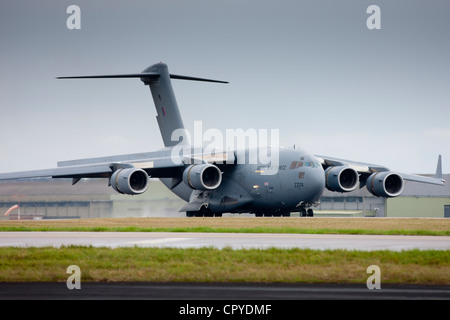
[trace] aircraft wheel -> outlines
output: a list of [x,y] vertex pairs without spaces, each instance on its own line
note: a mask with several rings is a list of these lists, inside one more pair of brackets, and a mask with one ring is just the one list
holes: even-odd
[[300,211],[299,216],[302,217],[306,217],[307,216],[307,212],[305,208],[302,208]]
[[212,217],[214,216],[212,212],[208,207],[207,209],[204,205],[196,214],[197,217]]
[[281,210],[276,212],[272,215],[275,217],[275,216],[278,217],[289,217],[290,215],[290,211],[286,210]]
[[314,216],[313,209],[308,209],[307,212],[307,216],[309,217],[313,217]]
[[282,217],[290,217],[290,211],[283,211],[281,214]]
[[213,217],[214,215],[209,208],[202,207],[199,211],[187,211],[186,214],[187,217]]

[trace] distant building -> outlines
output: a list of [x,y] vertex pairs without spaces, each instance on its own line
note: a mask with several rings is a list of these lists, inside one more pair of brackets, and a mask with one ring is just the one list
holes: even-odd
[[88,183],[72,186],[71,180],[45,179],[37,179],[39,180],[0,182],[0,217],[4,218],[4,212],[14,205],[19,203],[19,209],[12,211],[9,215],[9,219],[18,219],[20,212],[20,218],[24,219],[81,218],[92,218],[110,216],[112,207],[111,194],[106,185],[107,182],[103,182],[104,186],[100,185],[98,182],[94,184]]
[[366,186],[349,193],[339,193],[326,190],[321,199],[321,204],[315,209],[315,216],[368,216],[391,217],[450,217],[450,174],[446,174],[443,178],[447,181],[444,186],[440,186],[410,182],[405,182],[404,190],[400,196],[395,198],[382,198],[376,197],[367,191]]
[[20,214],[20,219],[54,219],[77,218],[121,217],[132,216],[136,217],[149,216],[184,216],[184,213],[178,213],[178,209],[185,203],[172,193],[157,180],[152,180],[149,189],[146,193],[137,196],[121,195],[109,187],[107,179],[85,179],[72,186],[72,179],[35,179],[37,180],[0,182],[0,219],[18,219],[19,210],[14,210],[5,218],[4,213],[12,206],[19,204]]
[[[178,212],[185,202],[173,194],[158,180],[151,180],[149,188],[144,194],[133,196],[119,194],[109,187],[107,179],[85,179],[72,186],[71,179],[39,179],[35,180],[0,182],[0,220],[18,219],[19,210],[15,209],[5,218],[4,213],[13,206],[19,203],[20,219],[52,219],[75,218],[120,217],[138,217],[151,216],[184,217],[186,214]],[[314,211],[316,216],[417,217],[450,217],[450,175],[443,175],[447,182],[443,187],[431,185],[407,182],[401,196],[387,199],[376,197],[369,193],[365,187],[349,193],[338,193],[325,190],[320,204]]]
[[439,186],[416,183],[406,183],[402,195],[396,198],[391,198],[387,200],[386,208],[387,216],[390,217],[442,217],[450,218],[450,175],[448,174],[443,176],[446,181],[445,186]]
[[372,217],[376,216],[383,217],[385,216],[386,199],[373,196],[365,187],[348,193],[341,193],[325,190],[323,196],[322,195],[320,205],[314,209],[314,216],[355,216]]

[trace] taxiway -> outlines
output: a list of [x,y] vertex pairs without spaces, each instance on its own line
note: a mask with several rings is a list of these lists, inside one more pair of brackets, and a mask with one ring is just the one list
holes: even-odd
[[296,248],[321,250],[338,249],[372,251],[377,250],[388,250],[397,251],[414,249],[425,250],[450,250],[450,236],[416,236],[394,235],[364,235],[330,234],[269,234],[247,233],[197,233],[163,232],[0,232],[0,246],[29,247],[41,247],[48,246],[55,247],[75,245],[81,246],[108,247],[112,248],[121,247],[162,247],[191,248],[212,247],[217,248],[248,249],[252,248],[261,249],[274,247],[279,248]]
[[[0,283],[0,300],[83,300],[87,299],[132,300],[226,300],[234,301],[245,300],[305,300],[325,299],[330,300],[383,300],[387,299],[402,300],[427,300],[431,299],[450,300],[450,286],[402,285],[382,285],[381,290],[369,290],[365,284],[273,284],[225,283],[158,283],[138,282],[134,283],[94,282],[82,282],[80,290],[69,290],[64,282],[58,283],[32,282],[30,283]],[[297,304],[292,307],[297,309]]]

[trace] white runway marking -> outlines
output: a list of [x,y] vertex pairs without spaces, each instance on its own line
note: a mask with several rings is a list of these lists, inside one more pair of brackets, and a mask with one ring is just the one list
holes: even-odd
[[191,240],[193,238],[172,238],[151,239],[134,241],[126,242],[126,244],[140,246],[150,246],[158,244],[158,245],[172,242],[181,241]]

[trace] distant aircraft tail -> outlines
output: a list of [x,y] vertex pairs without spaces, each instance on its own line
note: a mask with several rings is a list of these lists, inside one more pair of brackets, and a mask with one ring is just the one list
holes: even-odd
[[443,179],[442,168],[442,157],[440,154],[438,157],[437,165],[436,169],[435,178],[440,179],[444,182],[446,181]]
[[146,68],[142,73],[132,74],[104,75],[88,76],[64,77],[58,77],[58,79],[101,78],[139,78],[143,81],[145,85],[149,85],[154,102],[157,114],[157,120],[165,147],[175,146],[180,143],[191,143],[188,141],[172,141],[172,133],[178,129],[184,129],[184,125],[181,116],[170,79],[175,79],[210,82],[225,83],[229,83],[224,81],[170,74],[169,73],[167,65],[163,63],[158,63]]

